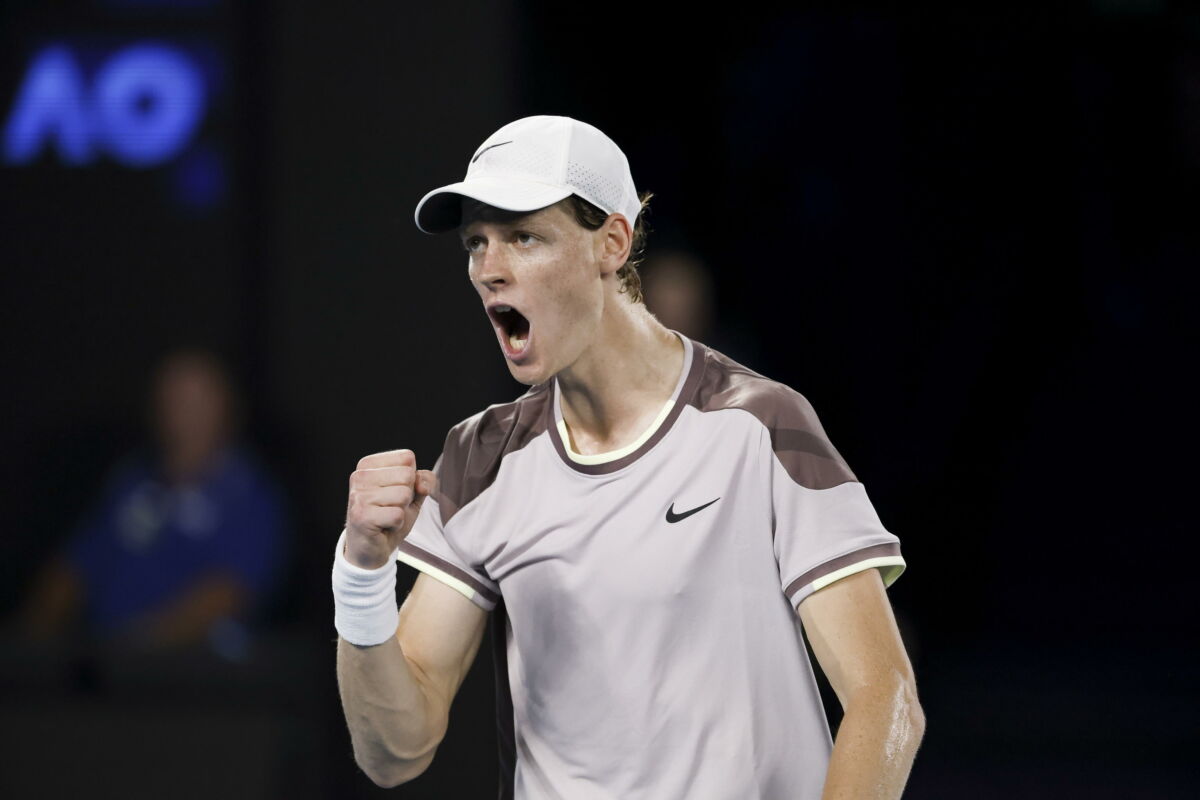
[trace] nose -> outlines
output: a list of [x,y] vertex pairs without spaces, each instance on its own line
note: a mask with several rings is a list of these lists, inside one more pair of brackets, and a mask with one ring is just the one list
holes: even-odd
[[511,273],[504,248],[500,244],[490,245],[481,253],[469,255],[469,273],[472,278],[480,287],[491,289],[511,281]]

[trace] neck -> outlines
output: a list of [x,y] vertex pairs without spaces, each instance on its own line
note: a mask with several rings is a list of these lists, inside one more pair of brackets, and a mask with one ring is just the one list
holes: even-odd
[[175,485],[192,483],[204,475],[215,462],[221,448],[206,443],[202,445],[180,444],[167,448],[163,455],[163,470],[169,483]]
[[621,447],[641,434],[671,397],[682,370],[684,350],[683,342],[670,330],[657,321],[641,303],[635,304],[621,298],[606,305],[596,337],[573,364],[557,373],[563,416],[577,452],[590,453],[604,452]]

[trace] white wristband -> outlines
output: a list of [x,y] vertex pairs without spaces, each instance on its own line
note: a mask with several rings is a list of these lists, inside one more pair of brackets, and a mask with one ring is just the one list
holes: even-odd
[[335,609],[335,627],[339,635],[348,642],[361,646],[377,645],[386,641],[395,635],[399,620],[395,589],[397,568],[395,557],[377,569],[364,569],[349,562],[344,555],[346,532],[344,528],[336,546],[332,575],[332,585]]

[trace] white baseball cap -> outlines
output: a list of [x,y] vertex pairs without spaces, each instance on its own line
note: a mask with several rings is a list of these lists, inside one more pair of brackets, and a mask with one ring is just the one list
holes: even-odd
[[575,193],[607,213],[619,213],[625,216],[633,231],[641,206],[625,155],[610,138],[594,126],[568,117],[539,115],[523,118],[507,124],[488,137],[472,156],[463,181],[438,188],[426,194],[417,205],[415,219],[418,228],[427,233],[441,233],[456,229],[461,221],[461,197],[466,196],[498,208],[513,211],[530,211],[545,208]]

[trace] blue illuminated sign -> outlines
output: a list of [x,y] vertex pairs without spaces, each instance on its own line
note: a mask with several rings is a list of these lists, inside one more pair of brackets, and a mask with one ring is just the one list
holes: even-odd
[[49,146],[65,164],[86,166],[102,154],[130,167],[151,167],[170,161],[188,146],[205,113],[207,101],[204,73],[185,51],[167,44],[148,42],[129,46],[109,54],[89,81],[68,45],[54,44],[33,55],[4,128],[3,156],[6,163],[16,165],[31,163]]

